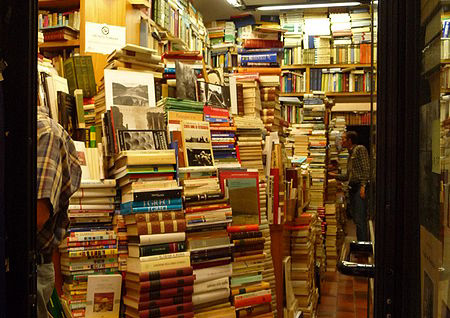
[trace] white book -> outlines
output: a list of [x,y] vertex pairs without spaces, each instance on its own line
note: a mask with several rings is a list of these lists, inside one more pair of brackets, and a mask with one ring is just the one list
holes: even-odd
[[111,275],[88,275],[85,318],[118,318],[119,316],[121,293],[122,276],[119,274],[115,274]]

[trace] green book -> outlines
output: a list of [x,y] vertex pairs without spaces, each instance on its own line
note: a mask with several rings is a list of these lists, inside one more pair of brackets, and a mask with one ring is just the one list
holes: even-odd
[[72,95],[75,89],[82,89],[85,97],[89,98],[93,97],[96,93],[96,88],[94,72],[92,60],[92,56],[74,56],[69,58],[64,61],[64,74],[68,81],[69,91]]
[[74,92],[75,100],[76,104],[77,120],[77,124],[78,128],[86,128],[85,123],[84,113],[83,94],[83,90],[81,89],[75,89]]

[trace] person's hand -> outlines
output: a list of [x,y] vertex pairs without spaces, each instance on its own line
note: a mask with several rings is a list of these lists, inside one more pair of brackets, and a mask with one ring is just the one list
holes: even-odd
[[365,186],[361,186],[360,189],[360,197],[363,199],[365,199],[366,194],[365,193]]

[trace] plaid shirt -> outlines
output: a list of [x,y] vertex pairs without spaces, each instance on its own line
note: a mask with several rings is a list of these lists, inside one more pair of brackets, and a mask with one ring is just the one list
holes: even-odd
[[37,251],[42,254],[51,254],[54,248],[58,246],[66,234],[66,230],[69,223],[67,212],[70,196],[80,187],[81,174],[81,170],[74,144],[67,132],[44,112],[38,110],[37,133],[37,193],[38,199],[49,199],[51,206],[50,216],[42,228],[37,234]]
[[366,148],[362,145],[356,145],[349,151],[350,157],[349,155],[347,166],[347,174],[337,176],[336,179],[342,181],[349,181],[350,184],[354,184],[358,183],[365,186],[369,179],[370,175],[370,165],[368,153]]

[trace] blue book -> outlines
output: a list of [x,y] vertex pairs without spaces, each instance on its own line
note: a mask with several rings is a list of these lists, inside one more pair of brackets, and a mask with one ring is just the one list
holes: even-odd
[[125,209],[121,209],[121,214],[145,213],[154,212],[159,212],[175,210],[181,210],[182,208],[182,204],[178,204],[180,205],[172,205],[156,206],[140,207],[136,207]]
[[217,118],[211,117],[207,115],[204,116],[206,121],[214,123],[225,123],[229,122],[229,120],[225,118]]
[[221,134],[211,133],[211,137],[214,138],[234,138],[235,136],[235,134],[233,133],[225,133]]
[[234,144],[226,144],[224,145],[214,145],[212,146],[213,150],[228,149],[235,149]]
[[276,53],[268,53],[266,54],[257,54],[245,55],[241,55],[241,63],[252,62],[256,62],[273,63],[277,63],[278,54]]

